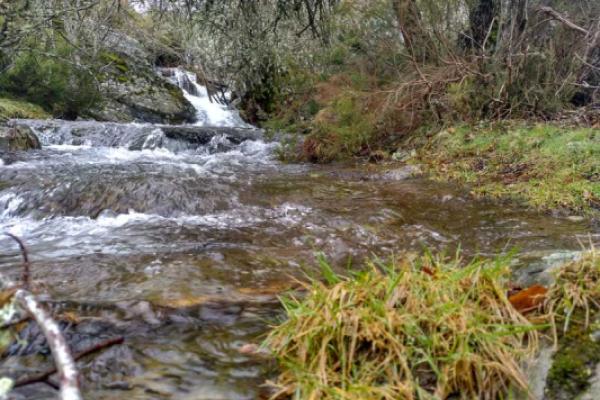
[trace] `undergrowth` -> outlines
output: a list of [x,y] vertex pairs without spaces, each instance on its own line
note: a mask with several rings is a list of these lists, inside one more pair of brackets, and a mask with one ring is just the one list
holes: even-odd
[[0,97],[0,122],[10,119],[17,118],[25,118],[38,119],[49,118],[49,114],[39,106],[34,104],[23,101]]

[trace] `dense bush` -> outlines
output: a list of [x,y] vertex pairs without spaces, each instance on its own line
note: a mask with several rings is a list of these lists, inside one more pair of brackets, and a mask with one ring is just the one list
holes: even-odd
[[93,73],[73,64],[66,59],[58,57],[50,57],[38,56],[32,53],[21,53],[0,77],[0,91],[15,97],[21,98],[39,105],[56,116],[72,120],[93,105],[98,99],[99,94]]

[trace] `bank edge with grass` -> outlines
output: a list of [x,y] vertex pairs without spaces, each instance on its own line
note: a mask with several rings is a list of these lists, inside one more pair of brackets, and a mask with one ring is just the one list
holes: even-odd
[[[384,262],[377,260],[368,261],[362,270],[343,276],[337,275],[325,261],[321,259],[322,277],[306,284],[304,296],[290,295],[282,299],[287,318],[272,331],[265,343],[279,361],[281,374],[273,384],[276,390],[275,398],[312,399],[435,399],[458,398],[470,399],[531,398],[525,369],[540,348],[540,340],[558,345],[546,383],[546,399],[573,398],[589,389],[589,381],[599,360],[584,356],[596,347],[587,349],[580,347],[591,343],[597,347],[597,341],[592,334],[598,330],[596,319],[600,310],[600,256],[593,250],[558,269],[552,287],[528,297],[527,302],[536,306],[524,308],[513,299],[515,289],[511,284],[510,257],[464,261],[460,257],[446,258],[429,254],[421,256],[409,255]],[[572,342],[573,336],[587,339],[578,344]]]

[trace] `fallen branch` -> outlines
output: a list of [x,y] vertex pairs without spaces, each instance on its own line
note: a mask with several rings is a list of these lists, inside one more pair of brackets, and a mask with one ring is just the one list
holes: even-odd
[[[15,388],[41,382],[46,382],[50,376],[57,372],[56,366],[52,366],[46,370],[29,376],[26,376],[17,380],[14,385]],[[75,354],[73,358],[75,361],[80,359],[85,356],[115,345],[123,343],[124,339],[123,337],[119,336],[102,341],[94,345]]]
[[26,310],[36,321],[45,337],[48,344],[51,350],[57,370],[60,376],[60,394],[62,400],[78,400],[82,399],[79,389],[78,373],[74,362],[65,339],[60,330],[58,325],[50,316],[30,292],[20,288],[15,294],[15,298],[18,304]]
[[46,339],[52,353],[55,365],[60,378],[60,398],[63,400],[82,400],[79,388],[78,373],[66,341],[60,330],[58,325],[47,312],[28,289],[30,277],[29,272],[29,261],[26,248],[23,242],[17,237],[9,233],[5,234],[18,242],[23,258],[23,272],[22,277],[23,281],[23,285],[17,285],[9,279],[0,274],[0,285],[10,290],[17,288],[14,294],[14,299],[16,304],[30,315],[35,320]]

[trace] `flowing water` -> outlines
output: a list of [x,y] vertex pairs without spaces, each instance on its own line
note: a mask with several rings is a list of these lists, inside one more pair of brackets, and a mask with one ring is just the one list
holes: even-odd
[[[261,139],[260,132],[243,126],[234,112],[221,105],[205,105],[205,92],[185,93],[198,106],[201,126],[173,127],[156,125],[52,121],[18,121],[35,129],[43,144],[42,150],[5,155],[0,166],[0,229],[21,236],[28,246],[36,285],[51,296],[55,313],[78,320],[70,336],[74,347],[83,348],[99,338],[124,335],[125,343],[81,362],[86,399],[253,399],[261,396],[263,382],[274,374],[271,360],[238,351],[246,344],[260,342],[269,325],[281,314],[276,295],[313,268],[315,252],[324,251],[339,268],[372,253],[383,256],[410,250],[420,251],[423,246],[454,251],[460,245],[465,255],[481,253],[489,256],[518,247],[528,262],[557,253],[580,249],[580,242],[599,241],[598,231],[587,222],[544,215],[513,206],[501,206],[474,200],[455,187],[420,179],[403,179],[376,166],[347,165],[325,166],[280,164],[275,158],[276,143]],[[0,238],[0,271],[16,279],[20,274],[18,249],[8,238]],[[34,351],[20,348],[12,363],[14,370],[32,368],[42,360]],[[33,398],[53,397],[51,389],[38,388]],[[216,123],[226,128],[207,128]]]

